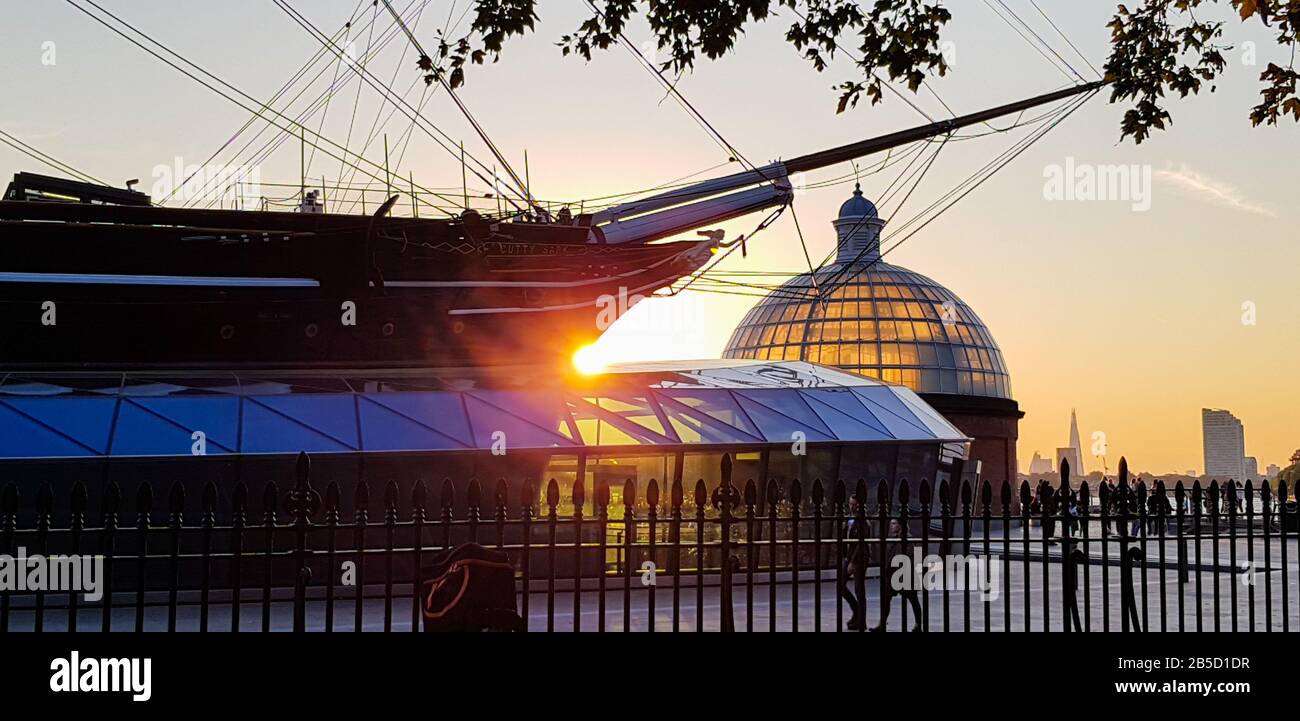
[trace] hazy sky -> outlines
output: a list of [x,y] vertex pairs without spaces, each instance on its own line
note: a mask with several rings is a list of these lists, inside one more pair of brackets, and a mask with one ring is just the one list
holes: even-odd
[[[1175,124],[1140,147],[1118,141],[1121,109],[1100,96],[887,258],[932,277],[964,297],[990,327],[1011,368],[1014,395],[1024,411],[1019,448],[1021,463],[1066,443],[1070,408],[1077,407],[1085,447],[1094,432],[1105,432],[1110,470],[1124,454],[1134,469],[1162,472],[1202,469],[1200,408],[1227,407],[1244,421],[1247,453],[1280,466],[1300,442],[1293,416],[1300,396],[1300,299],[1294,290],[1300,237],[1293,224],[1300,126],[1251,129],[1247,109],[1257,101],[1259,69],[1282,57],[1258,22],[1242,26],[1226,8],[1198,12],[1227,19],[1228,66],[1216,92],[1169,103]],[[202,162],[248,119],[240,110],[91,21],[65,0],[7,1],[0,29],[0,129],[111,184],[138,177],[147,191],[161,166]],[[542,197],[592,197],[661,184],[723,163],[723,153],[622,48],[599,55],[590,63],[561,56],[554,43],[583,19],[584,3],[545,0],[537,34],[510,43],[499,65],[472,68],[462,97],[517,167],[527,149],[534,193]],[[734,146],[755,162],[787,157],[925,122],[921,115],[888,93],[884,104],[836,115],[833,85],[855,75],[846,57],[819,75],[781,37],[793,17],[781,13],[749,32],[737,52],[682,79],[679,88]],[[320,46],[269,0],[98,0],[101,5],[257,98],[269,98]],[[957,112],[970,111],[1058,88],[1068,81],[981,1],[949,2],[952,73],[931,86]],[[615,359],[715,357],[754,298],[691,293],[640,306],[609,333],[605,343]],[[1044,190],[1051,167],[1135,164],[1151,172],[1149,210],[1139,201],[1046,200]],[[901,224],[1024,135],[1022,131],[949,144],[906,206],[884,205],[881,213]],[[1105,59],[1113,1],[1038,0],[1094,67]],[[749,245],[749,258],[729,257],[725,269],[763,271],[807,269],[789,213]],[[851,183],[801,193],[794,204],[815,262],[834,248],[834,211],[851,191]],[[369,133],[381,105],[368,89],[357,100],[354,79],[331,101],[322,132],[342,143],[356,106],[352,148]],[[399,167],[426,186],[457,187],[461,171],[453,159],[417,133]],[[369,67],[416,103],[420,97],[413,57],[396,41]],[[326,33],[337,32],[358,6],[357,0],[289,0]],[[490,157],[445,97],[434,92],[425,114],[479,157]],[[434,45],[435,29],[461,19],[466,1],[432,0],[416,29],[423,43]],[[260,166],[262,181],[298,182],[299,146],[292,141]],[[1094,77],[1026,0],[1005,0],[1087,78]],[[0,172],[46,169],[0,145]],[[310,175],[338,177],[340,163],[317,154]],[[410,123],[399,116],[380,128],[397,145]],[[863,180],[870,198],[895,178],[889,171]],[[923,92],[914,101],[934,117],[946,114],[933,95]],[[727,223],[731,235],[751,230],[758,217]],[[843,176],[846,165],[811,175],[809,181]],[[650,38],[640,23],[628,33],[638,43]],[[1244,303],[1253,303],[1254,325],[1243,322]],[[367,156],[382,161],[382,142],[374,143]],[[1088,471],[1102,466],[1084,449]],[[1258,44],[1250,66],[1246,40]],[[368,38],[351,37],[363,55]]]

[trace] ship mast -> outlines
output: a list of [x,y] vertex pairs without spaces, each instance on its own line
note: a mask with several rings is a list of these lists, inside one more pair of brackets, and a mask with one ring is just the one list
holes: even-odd
[[[931,123],[770,164],[759,168],[700,182],[641,199],[613,206],[593,215],[593,241],[618,244],[649,242],[787,203],[792,192],[788,179],[789,174],[823,168],[925,139],[950,133],[959,129],[1099,89],[1105,85],[1105,81],[1094,81],[941,121]],[[736,193],[720,195],[747,186],[759,186]]]

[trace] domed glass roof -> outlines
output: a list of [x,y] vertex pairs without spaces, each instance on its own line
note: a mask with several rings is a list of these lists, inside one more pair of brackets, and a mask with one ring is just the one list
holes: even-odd
[[841,274],[842,264],[827,266],[815,273],[821,299],[813,288],[812,274],[798,275],[760,301],[739,324],[722,355],[726,358],[808,361],[841,368],[906,386],[918,392],[1011,398],[1010,379],[1002,354],[985,325],[967,304],[946,288],[927,277],[898,266],[878,261],[857,264]]

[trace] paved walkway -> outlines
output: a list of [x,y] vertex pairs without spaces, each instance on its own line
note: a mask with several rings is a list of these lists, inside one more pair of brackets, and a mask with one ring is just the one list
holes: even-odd
[[[1139,625],[1152,631],[1162,630],[1162,606],[1164,610],[1164,630],[1232,630],[1235,617],[1237,630],[1283,630],[1284,593],[1287,609],[1286,628],[1300,631],[1300,550],[1294,537],[1286,545],[1287,588],[1283,587],[1282,540],[1274,538],[1266,549],[1261,537],[1248,544],[1244,538],[1231,545],[1226,541],[1202,540],[1198,564],[1195,541],[1188,542],[1189,575],[1181,582],[1177,570],[1177,542],[1167,541],[1162,555],[1157,541],[1148,542],[1133,575]],[[986,604],[977,589],[966,598],[961,590],[927,590],[922,595],[930,631],[946,628],[953,630],[1062,630],[1064,617],[1059,544],[1048,545],[1045,565],[1037,528],[1032,530],[1027,554],[1018,528],[1012,530],[1009,554],[998,536],[990,535],[992,592]],[[836,631],[838,598],[833,572],[823,571],[825,579],[818,585],[807,572],[796,587],[784,580],[776,585],[774,601],[765,571],[756,574],[751,598],[738,574],[732,600],[735,630],[769,630],[774,612],[778,631]],[[1121,573],[1118,542],[1110,541],[1103,561],[1101,543],[1090,546],[1090,563],[1080,569],[1080,585],[1086,589],[1086,604],[1079,604],[1081,619],[1090,630],[1120,629]],[[672,631],[674,612],[672,585],[654,588],[654,614],[650,613],[651,589],[634,584],[626,594],[630,620],[624,625],[625,591],[615,583],[605,593],[605,629],[647,631],[653,624],[656,631]],[[722,593],[716,584],[705,588],[703,605],[697,609],[695,588],[682,587],[676,616],[682,631],[694,631],[702,611],[704,631],[721,630]],[[563,590],[554,595],[553,627],[557,631],[573,631],[577,617],[581,631],[594,631],[599,626],[599,593],[588,589],[580,595],[580,613],[575,617],[573,591]],[[528,629],[541,632],[548,629],[547,595],[535,586],[528,603]],[[385,600],[368,598],[363,605],[363,630],[384,630]],[[412,603],[409,594],[393,599],[392,630],[411,631]],[[287,599],[271,602],[270,629],[278,631],[292,630],[292,603]],[[261,630],[262,603],[246,599],[240,613],[240,630]],[[26,599],[14,599],[10,629],[31,630],[34,618]],[[335,630],[352,630],[354,604],[351,599],[335,602]],[[868,624],[879,623],[879,577],[867,578]],[[231,606],[218,603],[209,605],[210,628],[225,630],[230,628]],[[167,609],[160,606],[145,609],[145,629],[166,630]],[[178,629],[198,630],[199,608],[185,605],[177,613]],[[324,629],[325,602],[308,601],[308,629]],[[46,610],[45,630],[58,631],[68,629],[67,610]],[[114,630],[134,629],[135,608],[113,609]],[[101,610],[89,607],[77,614],[80,629],[99,629]],[[901,597],[895,597],[888,630],[900,630],[903,616]],[[970,555],[983,555],[982,531],[971,543]],[[916,622],[909,609],[907,625]],[[165,594],[156,594],[157,602],[165,602]],[[1044,565],[1051,580],[1044,584]],[[1253,556],[1254,565],[1242,567]]]

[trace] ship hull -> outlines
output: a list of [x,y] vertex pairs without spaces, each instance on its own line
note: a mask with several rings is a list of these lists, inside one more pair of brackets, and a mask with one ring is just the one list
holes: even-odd
[[[467,367],[564,362],[581,346],[592,343],[634,296],[648,296],[701,267],[711,257],[711,240],[622,247],[587,242],[587,229],[569,226],[521,225],[352,217],[350,221],[263,213],[151,213],[152,208],[134,209],[126,215],[84,207],[23,209],[41,219],[15,219],[18,209],[0,207],[0,363],[5,369],[218,368],[297,366]],[[104,223],[101,217],[133,221]]]

